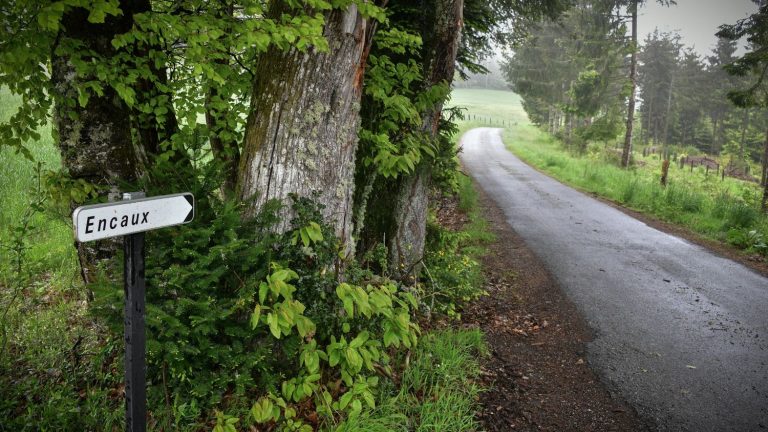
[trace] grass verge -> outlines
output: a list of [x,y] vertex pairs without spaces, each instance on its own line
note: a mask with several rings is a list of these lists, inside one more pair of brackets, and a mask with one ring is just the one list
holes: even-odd
[[336,431],[364,431],[379,432],[390,431],[445,432],[474,431],[480,429],[475,419],[478,395],[481,390],[475,382],[480,372],[478,358],[489,353],[480,330],[448,330],[432,331],[422,337],[409,365],[402,375],[399,389],[392,387],[382,389],[384,403],[380,404],[375,410],[346,421],[337,427]]
[[[523,125],[510,129],[504,129],[503,136],[506,146],[527,163],[563,182],[582,190],[590,192],[635,210],[652,215],[662,220],[683,226],[706,237],[721,241],[737,243],[739,234],[754,231],[757,237],[768,238],[768,218],[759,211],[760,191],[756,185],[731,178],[722,178],[700,167],[691,171],[689,167],[670,166],[668,187],[663,187],[660,182],[661,161],[656,154],[648,157],[635,156],[640,166],[628,170],[620,168],[606,160],[605,149],[594,149],[586,155],[572,155],[560,143],[532,125]],[[737,246],[759,252],[759,240],[749,244],[735,244]]]
[[468,89],[458,89],[453,92],[451,105],[465,107],[465,120],[459,125],[462,132],[475,127],[504,127],[503,138],[508,148],[527,163],[564,183],[607,199],[634,210],[651,215],[663,221],[682,226],[709,239],[729,243],[741,249],[768,255],[768,217],[759,211],[761,192],[756,184],[727,177],[723,179],[702,167],[692,169],[672,163],[669,170],[669,185],[665,188],[660,185],[661,159],[655,154],[644,157],[635,152],[636,167],[626,170],[617,166],[617,150],[600,144],[591,144],[584,155],[570,153],[561,142],[529,122],[518,95],[507,91]]

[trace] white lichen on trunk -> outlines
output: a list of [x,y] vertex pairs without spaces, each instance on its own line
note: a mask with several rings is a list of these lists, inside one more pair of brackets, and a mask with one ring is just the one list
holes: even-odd
[[289,228],[292,215],[288,198],[291,193],[304,197],[313,197],[326,208],[322,212],[326,222],[333,226],[336,234],[351,249],[352,200],[354,189],[354,165],[359,123],[359,103],[361,95],[360,69],[364,64],[366,22],[354,6],[344,11],[334,10],[327,13],[324,34],[329,44],[329,51],[324,53],[311,48],[305,52],[294,49],[283,51],[273,48],[261,57],[257,68],[240,169],[239,193],[241,198],[251,203],[246,215],[253,216],[271,199],[281,200],[284,204],[276,230],[282,232]]

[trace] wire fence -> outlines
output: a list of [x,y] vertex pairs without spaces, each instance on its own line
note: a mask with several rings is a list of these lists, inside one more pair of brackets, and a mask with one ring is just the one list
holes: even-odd
[[508,127],[517,125],[519,123],[517,121],[513,121],[509,119],[495,117],[493,116],[481,115],[470,113],[466,113],[464,120],[466,121],[477,122],[483,125],[492,126]]

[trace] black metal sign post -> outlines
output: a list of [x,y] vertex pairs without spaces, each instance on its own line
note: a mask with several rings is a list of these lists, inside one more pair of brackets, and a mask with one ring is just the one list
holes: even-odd
[[146,388],[145,281],[145,231],[189,223],[194,219],[194,196],[190,193],[182,193],[146,198],[144,192],[123,193],[123,201],[83,206],[75,209],[72,216],[76,242],[85,242],[121,236],[124,238],[124,289],[125,293],[124,312],[125,370],[126,428],[127,432],[145,432],[147,419],[146,398]]
[[[124,303],[125,373],[126,427],[127,432],[146,432],[146,370],[145,347],[146,343],[145,328],[145,283],[144,232],[124,236],[124,283],[125,299]],[[145,193],[141,192],[123,193],[123,201],[144,198]]]

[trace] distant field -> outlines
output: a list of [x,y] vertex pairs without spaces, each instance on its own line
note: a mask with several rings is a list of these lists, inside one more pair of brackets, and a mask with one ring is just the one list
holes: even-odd
[[530,123],[522,107],[520,97],[511,91],[470,89],[454,89],[448,106],[457,106],[466,108],[467,121],[477,122],[478,124],[491,122],[501,125],[519,124],[521,125]]

